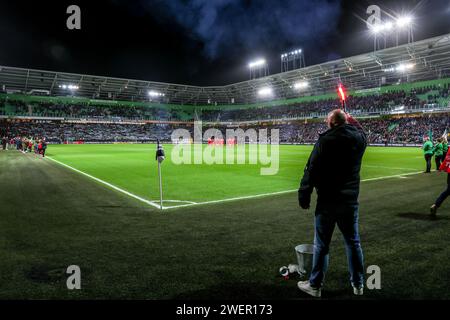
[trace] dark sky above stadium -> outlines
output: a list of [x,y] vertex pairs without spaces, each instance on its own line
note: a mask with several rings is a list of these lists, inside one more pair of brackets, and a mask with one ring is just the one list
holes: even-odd
[[[2,65],[168,82],[201,85],[218,85],[247,80],[249,76],[247,63],[254,58],[265,57],[270,63],[270,73],[280,72],[280,54],[298,48],[303,48],[308,65],[320,63],[328,60],[368,52],[374,48],[365,24],[360,19],[367,19],[366,8],[373,3],[379,5],[388,13],[415,13],[415,39],[422,39],[450,32],[450,2],[446,0],[407,0],[385,1],[369,0],[174,0],[109,0],[9,1],[1,0],[0,5],[0,64]],[[66,7],[75,3],[81,7],[81,30],[67,30],[66,25]]]

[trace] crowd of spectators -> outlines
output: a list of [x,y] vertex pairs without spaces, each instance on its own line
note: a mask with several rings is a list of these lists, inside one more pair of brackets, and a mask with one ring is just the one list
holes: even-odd
[[[120,105],[99,105],[86,103],[70,104],[63,104],[44,102],[28,104],[20,100],[0,100],[0,115],[7,113],[7,109],[19,115],[37,115],[49,117],[62,117],[66,120],[54,120],[6,121],[0,122],[0,133],[7,132],[10,137],[45,137],[49,143],[62,143],[70,141],[109,142],[134,141],[139,142],[153,141],[157,139],[170,140],[172,131],[181,127],[193,132],[192,125],[188,123],[176,124],[167,121],[172,120],[180,120],[181,115],[191,113],[190,120],[202,119],[204,123],[227,122],[240,122],[242,129],[253,128],[279,129],[281,143],[314,143],[318,138],[319,134],[327,129],[325,123],[317,118],[335,108],[340,107],[340,101],[336,99],[310,101],[297,104],[258,108],[207,110],[189,108],[185,110],[160,107],[152,107]],[[426,116],[394,116],[383,118],[378,114],[376,118],[361,120],[368,136],[369,142],[373,144],[420,144],[425,134],[432,128],[436,136],[441,135],[450,125],[449,114],[441,114]],[[403,110],[438,104],[444,99],[450,99],[450,88],[448,84],[410,89],[408,92],[402,90],[392,91],[381,94],[371,94],[359,96],[350,96],[347,102],[348,110],[357,117],[363,112],[367,115],[372,112],[391,111],[399,107]],[[147,123],[129,120],[156,119],[163,123]],[[225,132],[226,126],[218,124],[216,127]],[[90,119],[88,123],[77,121],[73,119]],[[252,121],[257,124],[245,124],[246,121]],[[266,120],[264,124],[255,120]],[[308,120],[300,118],[307,116]]]
[[[187,129],[193,137],[193,124],[155,123],[129,123],[125,124],[113,123],[73,123],[61,121],[40,121],[26,121],[0,122],[0,132],[7,132],[9,136],[32,137],[36,136],[43,137],[50,143],[61,143],[77,141],[96,142],[148,142],[157,140],[170,141],[172,133],[175,129]],[[359,119],[366,132],[370,144],[420,144],[431,128],[434,137],[440,137],[450,126],[450,113],[430,115]],[[240,128],[246,130],[251,128],[257,129],[279,129],[280,143],[314,143],[318,138],[320,133],[327,130],[325,122],[317,120],[304,120],[302,121],[289,121],[270,123],[264,123],[248,125],[241,124]],[[225,125],[209,126],[204,123],[202,128],[203,132],[212,127],[218,129],[225,135],[227,128],[236,129]]]
[[165,123],[149,124],[92,123],[74,123],[58,121],[29,121],[3,122],[3,132],[8,132],[8,136],[36,136],[45,137],[47,142],[52,143],[70,143],[75,141],[98,142],[146,142],[155,141],[159,139],[167,141],[171,139],[171,133],[176,129],[186,127],[183,125],[177,125]]
[[[255,107],[242,109],[229,109],[225,107],[216,110],[212,110],[202,107],[181,109],[160,107],[132,106],[120,104],[103,105],[88,103],[63,104],[48,102],[44,102],[27,104],[19,100],[0,100],[0,115],[8,113],[6,103],[14,110],[9,112],[18,115],[31,115],[51,117],[78,118],[132,120],[141,120],[145,119],[158,120],[191,120],[200,118],[204,121],[215,122],[266,120],[281,119],[291,119],[317,116],[339,107],[341,102],[337,99],[325,99],[277,106]],[[435,106],[449,100],[450,96],[449,84],[437,85],[412,89],[408,92],[401,90],[348,97],[347,106],[356,114],[389,111],[399,107],[406,109],[413,109],[422,108],[426,105]]]
[[[298,118],[307,116],[312,117],[326,113],[341,106],[341,102],[337,99],[329,99],[325,100],[310,101],[275,107],[260,107],[244,109],[224,110],[204,110],[202,113],[202,119],[206,121],[244,121],[272,119],[281,119]],[[450,90],[448,84],[445,84],[440,91],[433,87],[421,88],[408,93],[402,90],[396,91],[392,91],[381,94],[373,94],[361,96],[349,96],[347,102],[347,106],[349,110],[368,113],[390,111],[398,107],[403,107],[405,110],[422,108],[426,105],[437,105],[441,98],[448,98]],[[436,94],[431,94],[420,100],[419,96],[431,92],[436,92]]]

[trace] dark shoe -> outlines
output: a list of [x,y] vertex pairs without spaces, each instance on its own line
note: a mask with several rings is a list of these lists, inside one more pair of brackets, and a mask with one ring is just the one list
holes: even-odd
[[430,208],[430,215],[432,218],[436,218],[437,210],[438,209],[436,205],[437,204],[433,204]]

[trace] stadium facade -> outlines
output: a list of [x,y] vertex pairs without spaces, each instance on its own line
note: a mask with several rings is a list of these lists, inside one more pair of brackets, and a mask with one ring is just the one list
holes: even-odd
[[[52,96],[70,96],[69,86],[78,88],[73,93],[78,97],[112,102],[117,101],[143,102],[157,104],[205,106],[211,105],[227,106],[253,104],[267,104],[269,100],[273,104],[283,104],[288,100],[300,97],[315,96],[334,92],[339,81],[354,91],[366,90],[395,84],[445,78],[450,76],[450,34],[386,49],[324,63],[248,81],[221,86],[213,86],[205,87],[109,77],[0,66],[0,88],[3,93]],[[257,93],[263,88],[270,88],[272,93],[269,97],[262,97]],[[301,82],[308,83],[300,89],[296,88],[295,84]]]
[[[194,120],[202,120],[206,128],[269,128],[280,129],[280,143],[299,144],[312,144],[326,128],[322,120],[332,109],[341,107],[336,91],[339,82],[346,85],[349,97],[347,103],[349,111],[363,121],[368,133],[369,143],[373,145],[419,145],[433,123],[434,136],[439,136],[450,127],[450,34],[391,48],[234,84],[216,87],[202,87],[58,72],[0,66],[0,135],[45,137],[49,143],[111,143],[122,142],[145,143],[161,140],[174,142],[171,134],[177,127],[191,130]],[[272,94],[261,97],[261,91]]]

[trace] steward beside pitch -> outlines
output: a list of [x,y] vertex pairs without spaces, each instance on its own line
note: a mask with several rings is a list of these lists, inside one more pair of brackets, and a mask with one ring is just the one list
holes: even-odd
[[442,144],[443,139],[442,138],[438,138],[440,139],[437,139],[437,143],[434,147],[433,150],[434,156],[435,154],[436,171],[439,171],[439,169],[444,158],[444,151],[443,142]]
[[305,204],[310,202],[310,197],[314,187],[316,188],[318,197],[318,203],[324,203],[331,204],[336,203],[353,204],[357,204],[358,200],[360,183],[360,172],[362,159],[366,146],[366,137],[360,124],[350,116],[347,116],[347,123],[332,128],[326,132],[322,133],[311,154],[302,179],[299,194],[299,199]]
[[431,173],[431,160],[433,156],[434,152],[434,150],[433,143],[431,142],[429,137],[425,137],[424,139],[425,141],[422,148],[424,153],[424,155],[426,162],[426,169],[425,173]]
[[360,171],[363,157],[367,143],[366,136],[360,124],[349,115],[340,110],[335,110],[329,114],[327,121],[330,129],[321,135],[314,148],[307,163],[298,193],[299,204],[304,209],[310,208],[311,194],[316,187],[318,197],[315,213],[315,228],[313,265],[309,281],[302,281],[298,283],[299,289],[315,297],[320,297],[324,279],[328,267],[329,253],[329,246],[336,223],[344,237],[349,265],[350,281],[355,295],[363,295],[364,271],[363,254],[360,242],[358,223],[359,210],[358,199],[360,187]]

